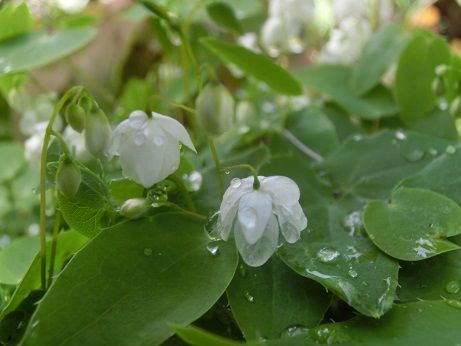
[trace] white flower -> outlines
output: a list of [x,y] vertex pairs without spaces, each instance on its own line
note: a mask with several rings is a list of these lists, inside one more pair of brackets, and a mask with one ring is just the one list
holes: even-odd
[[88,5],[89,1],[90,0],[57,0],[57,6],[64,11],[68,13],[75,13],[80,12]]
[[219,210],[218,227],[219,234],[223,240],[227,240],[233,230],[237,247],[244,261],[251,266],[262,266],[277,249],[280,231],[288,243],[295,243],[300,237],[300,232],[307,227],[307,219],[299,203],[300,192],[296,183],[289,178],[282,176],[258,177],[261,186],[257,191],[253,187],[253,176],[242,179],[234,179],[225,193]]
[[180,142],[195,152],[195,148],[186,130],[181,123],[174,119],[154,112],[150,118],[142,111],[137,110],[131,113],[128,119],[119,124],[113,132],[108,151],[108,157],[119,156],[124,175],[147,188],[164,179],[178,169],[180,160]]

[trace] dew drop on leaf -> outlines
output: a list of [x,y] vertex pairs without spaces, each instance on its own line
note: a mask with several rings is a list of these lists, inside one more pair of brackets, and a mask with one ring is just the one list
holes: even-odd
[[150,248],[145,248],[143,252],[144,252],[144,255],[149,256],[151,256],[153,252],[154,251]]
[[332,248],[327,247],[319,250],[317,254],[317,257],[321,262],[328,263],[334,262],[340,255],[339,251],[336,250]]
[[445,301],[449,306],[459,309],[461,309],[461,301],[457,300],[447,300]]
[[209,243],[206,247],[207,251],[209,252],[212,257],[217,256],[219,252],[219,247],[218,245],[213,243]]
[[452,145],[448,145],[445,150],[446,153],[449,154],[454,154],[456,152],[456,148]]
[[283,330],[281,334],[281,338],[284,338],[297,336],[299,335],[306,334],[309,330],[306,326],[302,325],[292,325]]
[[424,157],[424,153],[423,151],[419,149],[415,149],[405,155],[405,159],[410,162],[414,162],[418,161]]
[[461,288],[461,284],[457,281],[450,281],[446,284],[445,289],[447,293],[455,294],[459,292]]
[[432,148],[431,147],[428,151],[428,153],[432,156],[436,156],[438,155],[438,151],[436,149]]
[[407,139],[407,136],[403,130],[397,130],[394,135],[395,139],[400,140],[398,141],[403,141]]
[[255,300],[254,296],[251,295],[249,291],[244,291],[243,293],[244,297],[248,302],[253,303],[255,302]]
[[353,278],[357,278],[358,277],[358,273],[354,270],[352,268],[348,271],[348,275]]

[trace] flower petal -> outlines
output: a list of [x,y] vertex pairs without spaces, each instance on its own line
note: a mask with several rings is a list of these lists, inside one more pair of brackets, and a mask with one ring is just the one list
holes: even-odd
[[236,215],[238,209],[239,203],[240,198],[245,194],[249,193],[253,190],[252,183],[245,179],[240,180],[237,178],[235,178],[239,180],[233,180],[233,181],[226,191],[223,197],[220,207],[218,221],[218,230],[222,239],[227,240],[232,229],[234,219]]
[[250,266],[257,267],[263,265],[272,255],[276,251],[278,242],[279,233],[277,220],[274,215],[271,215],[269,220],[263,233],[259,240],[253,244],[249,244],[246,240],[245,232],[241,227],[239,222],[236,222],[235,230],[234,230],[236,246],[246,264]]
[[188,133],[182,124],[176,120],[170,117],[162,115],[158,113],[153,112],[152,115],[155,121],[157,121],[162,129],[167,132],[179,141],[196,153],[196,150],[194,146]]
[[298,202],[300,197],[300,191],[298,185],[291,179],[287,177],[283,176],[271,176],[267,177],[261,181],[261,189],[271,194],[272,195],[274,204],[283,205],[292,205]]
[[238,222],[247,242],[250,244],[256,243],[261,237],[265,229],[272,214],[272,199],[270,195],[262,191],[253,191],[242,196],[239,203],[238,214]]
[[285,239],[289,243],[294,243],[299,240],[300,236],[300,232],[307,228],[307,219],[299,203],[295,203],[292,207],[280,206],[274,207],[274,212],[277,216],[281,231]]
[[108,147],[106,150],[106,156],[107,154],[109,161],[114,156],[120,155],[119,154],[119,150],[121,139],[124,133],[128,130],[129,126],[128,124],[129,120],[124,120],[116,127],[112,133],[109,143]]

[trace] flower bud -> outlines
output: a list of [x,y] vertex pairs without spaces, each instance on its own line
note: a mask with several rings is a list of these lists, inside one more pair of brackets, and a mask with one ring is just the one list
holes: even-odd
[[87,150],[92,154],[97,157],[102,157],[104,154],[109,142],[111,134],[111,130],[110,125],[107,118],[102,110],[98,110],[86,115],[85,138],[85,142]]
[[80,133],[84,130],[85,126],[85,109],[79,105],[75,104],[71,104],[66,108],[65,117],[68,124],[76,131]]
[[133,198],[125,201],[120,210],[120,214],[125,217],[129,219],[136,219],[140,217],[146,212],[150,209],[150,204],[148,200],[147,199],[139,198]]
[[232,125],[234,116],[234,100],[226,88],[221,85],[208,84],[204,88],[196,100],[196,108],[197,114],[207,132],[213,135],[218,136],[230,129]]
[[76,195],[79,189],[82,180],[81,173],[79,169],[76,165],[70,162],[63,160],[57,170],[56,180],[59,191],[66,197],[70,198]]
[[98,107],[95,101],[89,97],[85,96],[83,96],[79,99],[78,103],[87,113],[91,112],[97,109],[98,109]]

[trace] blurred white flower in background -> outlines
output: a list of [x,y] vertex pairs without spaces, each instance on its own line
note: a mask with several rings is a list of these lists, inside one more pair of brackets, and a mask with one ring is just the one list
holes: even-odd
[[233,230],[237,247],[243,259],[248,265],[256,267],[264,264],[276,250],[279,242],[279,231],[288,243],[293,243],[299,240],[300,234],[307,226],[307,219],[299,203],[300,193],[298,186],[292,179],[282,176],[258,177],[261,185],[257,191],[253,188],[254,176],[243,179],[234,178],[225,193],[219,210],[218,231],[222,240],[227,240]]
[[68,13],[76,13],[80,12],[88,5],[89,1],[90,0],[57,0],[57,6],[64,11]]
[[119,156],[124,175],[147,188],[164,179],[178,169],[180,161],[180,142],[195,152],[195,148],[186,130],[181,123],[172,118],[153,112],[151,117],[142,111],[138,110],[131,113],[129,118],[120,123],[113,132],[108,151],[108,157]]

